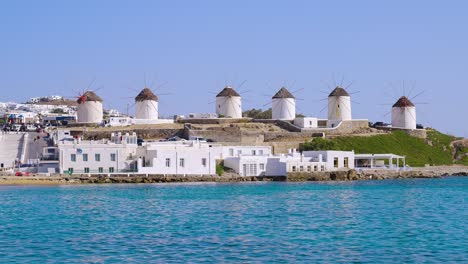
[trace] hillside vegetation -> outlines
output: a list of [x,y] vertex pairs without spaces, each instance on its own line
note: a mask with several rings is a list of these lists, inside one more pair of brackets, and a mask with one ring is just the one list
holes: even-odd
[[454,161],[454,154],[464,150],[454,150],[451,143],[457,139],[452,136],[443,134],[434,130],[429,130],[427,134],[427,140],[413,137],[401,131],[395,131],[389,134],[364,137],[339,137],[328,140],[326,139],[315,139],[301,145],[301,150],[317,150],[324,147],[329,147],[329,149],[342,150],[353,150],[357,153],[391,153],[406,156],[406,162],[411,166],[423,166],[427,164],[434,165],[442,165],[461,164],[468,165],[468,158],[464,158],[460,160]]

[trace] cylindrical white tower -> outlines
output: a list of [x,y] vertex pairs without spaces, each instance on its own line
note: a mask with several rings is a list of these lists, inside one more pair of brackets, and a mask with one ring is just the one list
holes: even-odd
[[158,103],[158,97],[148,88],[144,88],[135,98],[136,106],[135,104],[136,109],[135,118],[137,119],[141,119],[156,120],[159,118]]
[[339,121],[352,120],[351,107],[351,101],[350,96],[345,89],[340,87],[336,87],[330,94],[328,98],[328,120],[333,122],[334,121]]
[[272,119],[277,120],[294,120],[296,115],[296,100],[294,96],[283,86],[272,98]]
[[392,127],[398,128],[409,129],[416,129],[416,107],[407,97],[403,96],[392,106],[392,122],[391,120]]
[[103,119],[103,108],[102,99],[98,96],[92,91],[87,91],[77,99],[78,104],[77,111],[77,123],[101,123]]
[[242,118],[241,96],[230,86],[226,86],[216,97],[216,113],[220,116],[228,118]]

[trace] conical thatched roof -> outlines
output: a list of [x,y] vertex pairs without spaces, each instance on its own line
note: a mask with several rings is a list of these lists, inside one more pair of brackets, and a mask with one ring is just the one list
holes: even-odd
[[295,99],[295,98],[285,87],[281,87],[281,89],[271,98],[274,99],[287,98],[291,98]]
[[142,101],[149,100],[158,101],[158,97],[148,88],[144,88],[135,98],[135,101]]
[[338,86],[330,93],[329,97],[336,96],[350,96],[346,90],[343,88]]
[[79,104],[83,103],[87,101],[102,102],[103,100],[92,91],[86,91],[85,93],[80,96],[79,96],[77,101]]
[[392,106],[394,107],[415,107],[415,105],[405,96],[401,96],[403,97],[400,97],[398,101]]
[[215,97],[240,97],[240,96],[231,86],[227,86]]

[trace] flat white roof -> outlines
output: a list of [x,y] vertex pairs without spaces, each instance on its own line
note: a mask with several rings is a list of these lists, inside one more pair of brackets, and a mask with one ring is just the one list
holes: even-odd
[[392,158],[394,159],[396,158],[401,159],[405,158],[405,156],[395,155],[397,154],[393,154],[389,153],[391,154],[355,154],[355,159],[388,159]]

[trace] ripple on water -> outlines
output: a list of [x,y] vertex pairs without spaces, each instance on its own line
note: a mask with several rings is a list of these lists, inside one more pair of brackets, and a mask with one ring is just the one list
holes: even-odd
[[468,259],[466,234],[468,214],[466,206],[468,178],[445,178],[439,179],[317,183],[206,184],[124,185],[53,186],[43,187],[0,187],[0,262],[96,262],[210,262],[430,262],[463,261]]

